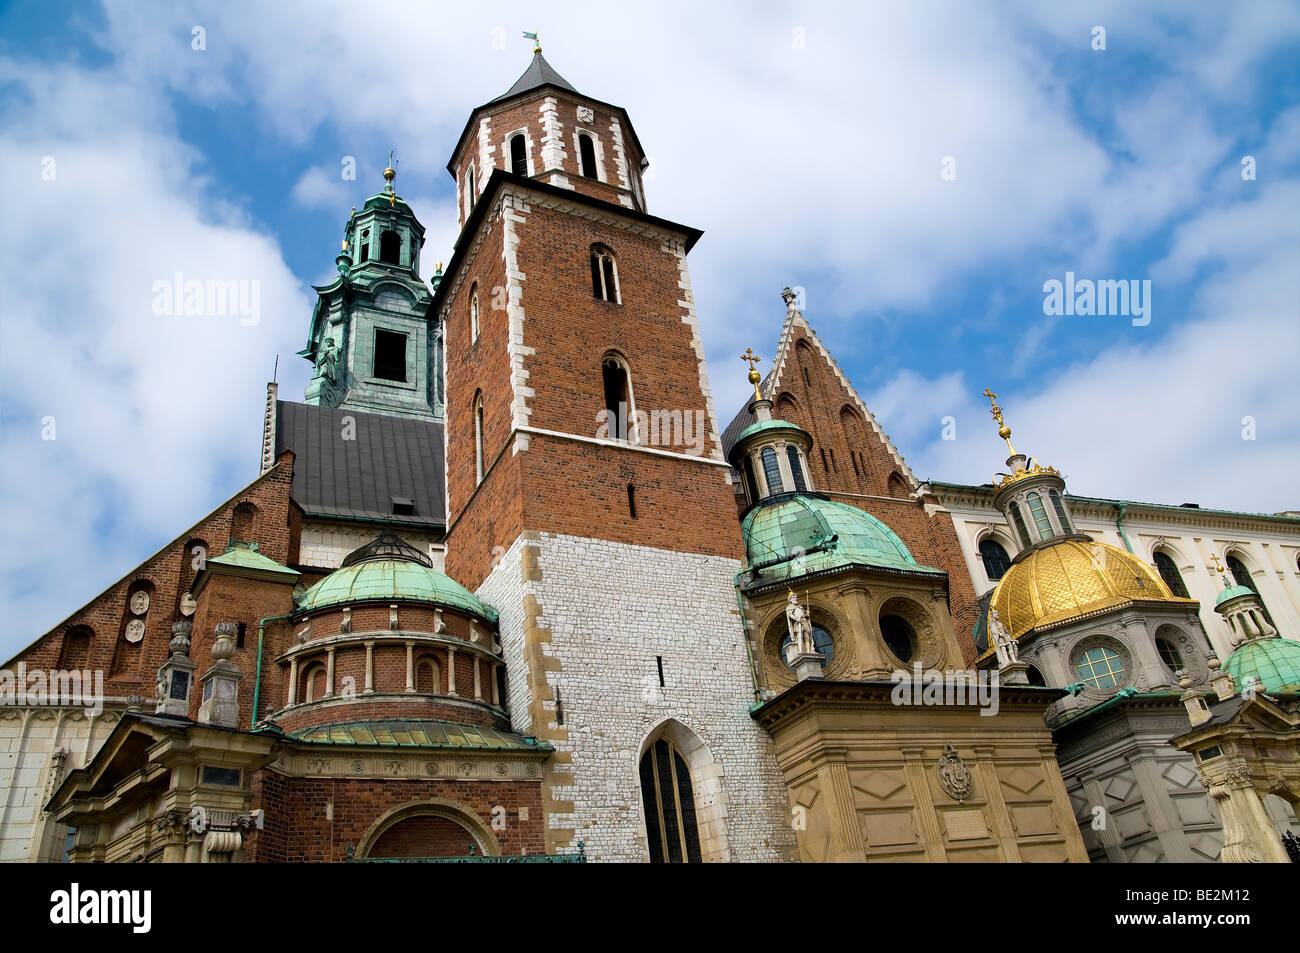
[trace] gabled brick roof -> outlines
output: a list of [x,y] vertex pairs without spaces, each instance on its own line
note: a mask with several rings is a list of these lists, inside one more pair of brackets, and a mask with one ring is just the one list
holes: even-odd
[[[422,526],[443,526],[445,519],[443,423],[403,418],[277,400],[276,452],[292,448],[295,457],[291,497],[308,515],[382,521]],[[414,515],[394,514],[393,498],[414,501]],[[344,439],[346,418],[353,420],[350,429],[356,439]]]

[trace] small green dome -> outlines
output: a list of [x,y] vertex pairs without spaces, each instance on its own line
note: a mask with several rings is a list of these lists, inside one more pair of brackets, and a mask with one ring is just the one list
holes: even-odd
[[945,575],[943,571],[918,564],[900,538],[882,521],[856,507],[833,501],[815,493],[794,493],[772,497],[751,509],[741,523],[750,570],[758,567],[757,583],[785,580],[855,566],[916,574]]
[[1243,690],[1249,677],[1255,677],[1266,692],[1274,694],[1300,694],[1300,643],[1286,639],[1270,637],[1252,640],[1238,647],[1223,666],[1223,670],[1232,676],[1239,691]]
[[760,421],[750,425],[738,434],[732,443],[733,447],[745,441],[750,437],[756,434],[768,431],[793,430],[804,432],[800,427],[787,421],[778,419],[771,419],[764,421]]
[[1240,585],[1236,585],[1229,588],[1223,589],[1218,595],[1215,602],[1216,609],[1220,605],[1229,600],[1244,595],[1256,595],[1250,588]]
[[295,613],[317,611],[329,607],[364,601],[391,601],[424,602],[461,610],[490,622],[496,622],[498,613],[457,582],[433,568],[427,556],[391,534],[387,534],[346,556],[342,567],[318,582],[296,598]]

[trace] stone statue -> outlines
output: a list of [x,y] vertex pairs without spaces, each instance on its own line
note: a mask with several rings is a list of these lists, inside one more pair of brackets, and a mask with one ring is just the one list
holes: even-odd
[[336,383],[336,368],[338,356],[338,350],[332,337],[327,337],[324,342],[316,366],[316,371],[314,377],[324,378],[332,383]]
[[1018,661],[1018,645],[1000,620],[996,609],[990,607],[988,626],[993,639],[1000,668]]
[[817,654],[812,632],[812,625],[807,610],[800,604],[794,591],[790,589],[786,610],[787,624],[791,642],[789,653],[791,659],[803,654]]

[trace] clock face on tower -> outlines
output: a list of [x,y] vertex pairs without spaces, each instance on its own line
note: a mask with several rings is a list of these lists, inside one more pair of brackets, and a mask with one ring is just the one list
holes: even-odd
[[150,604],[150,598],[147,592],[143,591],[137,591],[130,597],[129,606],[132,613],[138,616],[146,613]]

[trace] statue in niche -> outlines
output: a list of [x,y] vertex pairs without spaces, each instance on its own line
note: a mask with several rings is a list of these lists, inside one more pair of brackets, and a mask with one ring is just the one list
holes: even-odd
[[800,604],[794,591],[790,589],[786,611],[787,623],[790,639],[789,657],[792,659],[800,655],[817,653],[813,637],[811,621],[807,609]]
[[324,378],[332,384],[337,383],[336,376],[336,369],[338,357],[338,349],[332,337],[326,337],[316,364],[315,378]]

